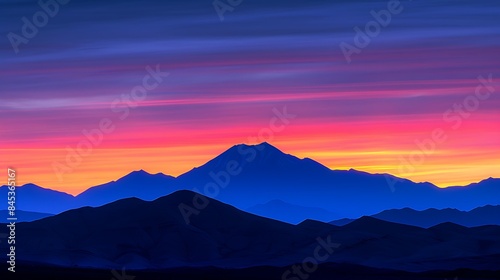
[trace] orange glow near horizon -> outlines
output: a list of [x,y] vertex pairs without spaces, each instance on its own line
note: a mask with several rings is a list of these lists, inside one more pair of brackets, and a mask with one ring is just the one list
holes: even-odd
[[[427,134],[410,132],[419,126],[419,131],[432,131],[433,122],[405,125],[396,121],[386,122],[383,129],[373,123],[361,122],[350,124],[308,124],[298,118],[295,123],[291,123],[285,130],[274,135],[274,140],[269,142],[284,152],[302,158],[306,157],[311,158],[332,169],[346,170],[351,168],[372,173],[387,173],[419,182],[428,181],[440,187],[465,185],[498,175],[500,168],[499,160],[490,154],[500,154],[500,148],[493,143],[499,136],[497,132],[479,135],[473,133],[479,129],[486,130],[491,123],[476,121],[475,126],[464,126],[459,133],[451,131],[448,135],[448,140],[441,146],[437,146],[433,154],[424,157],[424,163],[413,165],[413,172],[401,168],[400,157],[406,157],[418,149],[414,139],[422,140]],[[220,130],[217,137],[208,135],[203,139],[199,138],[200,131],[182,131],[175,142],[166,143],[162,148],[159,143],[165,139],[162,131],[150,131],[144,136],[157,142],[148,143],[149,147],[142,147],[134,141],[120,143],[116,142],[124,136],[118,133],[105,140],[115,143],[111,145],[104,144],[100,147],[96,147],[78,166],[63,176],[63,180],[59,181],[52,167],[53,162],[62,162],[67,154],[66,149],[50,148],[16,148],[0,150],[3,158],[9,158],[9,166],[18,170],[18,185],[30,183],[76,195],[90,187],[118,179],[132,171],[142,169],[150,173],[163,173],[168,175],[177,176],[205,163],[234,145],[239,143],[256,144],[260,141],[249,143],[262,127],[252,126],[246,129],[226,131]],[[399,133],[386,134],[397,129]],[[132,135],[125,139],[134,139]],[[488,147],[487,151],[480,147]],[[72,139],[76,144],[78,139]]]

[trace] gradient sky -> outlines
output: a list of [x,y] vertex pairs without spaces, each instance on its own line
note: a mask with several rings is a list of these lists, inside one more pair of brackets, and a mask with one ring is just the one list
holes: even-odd
[[[36,1],[1,1],[0,82],[0,168],[17,168],[19,184],[32,182],[42,186],[76,194],[91,186],[116,179],[133,170],[144,169],[152,173],[161,172],[176,176],[204,163],[235,144],[268,141],[285,152],[301,157],[310,157],[333,169],[357,169],[375,173],[388,173],[418,181],[430,181],[441,187],[466,184],[490,177],[500,177],[500,20],[500,3],[496,1],[402,1],[403,10],[358,54],[353,54],[351,63],[347,63],[339,46],[343,42],[353,44],[354,26],[364,27],[372,18],[369,11],[385,9],[388,1],[263,1],[245,0],[221,22],[210,0],[180,1],[95,1],[72,0],[68,3],[16,54],[6,36],[10,31],[21,35],[22,17],[31,18],[40,8]],[[53,162],[65,163],[66,147],[75,147],[84,138],[82,131],[97,128],[101,118],[110,118],[117,127],[60,181],[53,170]],[[111,109],[112,102],[141,83],[148,65],[157,66],[171,74],[122,120]],[[443,119],[444,113],[474,95],[479,76],[487,77],[491,73],[495,92],[458,124]],[[435,129],[442,129],[448,138],[410,172],[401,168],[400,158],[419,150],[415,142],[429,138]],[[286,106],[289,113],[297,115],[284,130],[274,134],[272,139],[256,137],[262,129],[268,128],[274,108],[281,110]]]

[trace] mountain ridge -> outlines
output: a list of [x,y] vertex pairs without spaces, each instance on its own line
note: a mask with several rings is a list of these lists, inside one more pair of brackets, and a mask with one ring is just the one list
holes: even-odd
[[[146,201],[136,198],[127,198],[99,207],[86,207],[72,210],[41,220],[16,224],[17,236],[16,254],[21,262],[35,262],[66,267],[81,267],[109,269],[119,269],[126,267],[133,270],[150,269],[162,269],[176,267],[213,267],[236,268],[262,266],[281,267],[299,263],[316,250],[324,250],[329,253],[329,257],[318,262],[345,263],[380,268],[410,271],[451,270],[459,268],[479,269],[497,269],[496,262],[486,263],[469,262],[464,265],[463,259],[500,255],[500,226],[488,226],[477,228],[465,228],[449,222],[427,229],[387,222],[370,217],[363,217],[349,225],[338,227],[317,221],[307,220],[297,225],[293,225],[247,213],[232,206],[204,196],[200,199],[208,201],[207,206],[186,223],[182,213],[178,209],[178,205],[190,203],[196,194],[191,191],[177,191],[153,201]],[[8,244],[0,243],[0,249],[4,250]],[[1,255],[0,260],[6,259],[6,255]]]
[[[283,152],[268,143],[264,142],[258,145],[234,145],[206,163],[177,177],[166,175],[162,173],[152,174],[142,170],[132,172],[114,181],[92,187],[74,197],[61,194],[53,199],[49,198],[56,193],[45,192],[46,199],[31,199],[35,204],[22,203],[18,205],[21,210],[54,214],[70,209],[86,206],[100,206],[127,197],[136,197],[150,201],[178,190],[196,190],[203,194],[209,194],[207,190],[215,190],[217,199],[242,209],[246,209],[278,199],[292,205],[299,205],[303,207],[317,207],[336,214],[340,217],[350,218],[363,215],[372,215],[384,210],[410,207],[419,210],[451,207],[463,210],[467,210],[490,204],[500,204],[500,179],[489,178],[472,185],[470,189],[461,187],[441,189],[430,183],[415,183],[408,179],[398,178],[398,184],[393,190],[387,183],[387,174],[373,174],[353,169],[347,170],[332,170],[318,162],[307,158],[301,159]],[[28,190],[34,186],[27,189],[19,187],[18,194],[34,197]],[[308,218],[325,219],[316,214]],[[56,203],[42,205],[44,201],[55,201]],[[5,192],[7,187],[1,187],[0,193]],[[280,213],[271,213],[275,218]]]
[[[371,217],[390,222],[428,228],[447,222],[451,222],[458,225],[469,227],[477,227],[487,225],[500,225],[500,205],[488,205],[484,206],[478,207],[468,211],[464,211],[456,209],[450,208],[441,209],[431,208],[425,210],[419,211],[406,207],[407,208],[385,210],[377,214],[371,215]],[[346,219],[342,219],[331,221],[330,224],[342,226],[353,221],[355,219]]]

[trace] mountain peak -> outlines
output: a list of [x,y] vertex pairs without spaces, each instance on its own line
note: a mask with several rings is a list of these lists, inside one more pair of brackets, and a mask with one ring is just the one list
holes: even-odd
[[[296,157],[283,153],[281,150],[266,142],[254,145],[242,144],[235,145],[225,151],[205,164],[204,166],[208,165],[210,169],[226,168],[226,164],[230,161],[237,161],[242,163],[246,162],[255,164],[255,165],[267,163],[270,164],[277,164],[280,162],[285,162]],[[195,169],[201,168],[201,166]]]
[[431,227],[428,229],[433,229],[455,231],[467,230],[468,228],[464,226],[451,222],[444,222],[437,225]]
[[69,197],[73,197],[73,195],[60,191],[54,190],[47,188],[42,187],[32,183],[27,183],[27,184],[20,186],[18,186],[18,188],[22,188],[25,191],[35,192],[39,193],[44,192],[48,192],[56,194],[63,195]]
[[486,183],[484,182],[491,183],[495,182],[499,180],[500,180],[499,178],[496,178],[490,177],[486,179],[485,179],[479,182],[482,183]]
[[148,172],[142,169],[134,171],[133,171],[124,176],[117,180],[123,180],[125,179],[130,180],[134,180],[149,179],[161,177],[172,177],[164,174],[160,172],[161,173],[153,174]]
[[27,184],[21,186],[19,186],[24,188],[39,189],[43,189],[43,188],[35,184],[31,183],[27,183]]
[[267,142],[263,142],[259,144],[244,144],[244,143],[233,146],[233,148],[241,149],[244,148],[248,149],[249,148],[253,148],[259,151],[265,151],[263,150],[272,151],[277,151],[281,153],[284,153],[276,147]]
[[272,148],[277,149],[276,147],[267,142],[262,142],[262,143],[255,145],[253,145],[257,148]]
[[178,190],[166,196],[161,197],[156,200],[157,201],[167,200],[168,199],[176,201],[177,204],[182,203],[191,203],[194,197],[198,195],[204,199],[209,200],[213,200],[203,195],[190,190]]
[[134,171],[133,171],[128,174],[127,176],[131,175],[136,176],[152,175],[154,174],[149,173],[146,171],[142,169]]
[[136,170],[129,173],[115,181],[132,180],[139,180],[145,178],[151,177],[154,175],[150,173],[149,173],[142,169],[138,170]]
[[406,225],[390,222],[369,216],[364,216],[342,227],[347,229],[364,231],[373,233],[384,234],[394,232],[399,232],[411,230],[421,230],[423,229],[415,226]]
[[[16,188],[33,189],[46,189],[44,188],[43,188],[35,184],[31,183],[26,183],[28,184],[20,185],[22,186],[17,185]],[[7,188],[10,186],[8,185],[1,185],[0,188]]]
[[323,229],[329,230],[334,229],[339,227],[337,226],[332,224],[319,221],[311,219],[306,219],[296,225],[299,227],[301,227],[314,228],[320,230],[325,230]]

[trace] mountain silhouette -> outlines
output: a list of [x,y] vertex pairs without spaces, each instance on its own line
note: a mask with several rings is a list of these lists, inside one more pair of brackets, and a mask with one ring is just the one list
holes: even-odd
[[[440,224],[448,222],[468,227],[474,227],[486,225],[500,225],[500,206],[489,206],[478,207],[470,211],[462,211],[455,209],[448,209],[450,208],[439,210],[434,208],[421,211],[417,211],[410,208],[386,210],[380,213],[371,216],[371,217],[386,221],[410,225],[427,228]],[[331,224],[341,226],[349,223],[353,221],[353,219],[341,219],[330,222]]]
[[[192,202],[195,193],[190,191],[179,191],[153,201],[145,201],[135,198],[123,199],[97,208],[85,207],[69,211],[37,221],[20,223],[16,227],[16,253],[19,261],[71,267],[90,267],[106,269],[161,269],[175,267],[212,267],[237,268],[259,266],[285,266],[300,262],[319,249],[323,255],[329,249],[328,259],[320,262],[348,263],[378,268],[386,268],[410,271],[449,270],[460,268],[480,269],[497,269],[498,259],[500,255],[500,226],[486,226],[474,228],[467,228],[450,223],[443,224],[427,229],[383,221],[370,217],[364,217],[342,227],[316,221],[307,220],[297,225],[293,225],[243,212],[234,207],[203,196],[199,197],[207,206],[198,213],[192,215],[187,223],[178,206]],[[0,250],[6,250],[8,244],[0,243]],[[2,255],[0,260],[5,260],[6,256]]]
[[[69,194],[44,188],[41,187],[34,184],[26,184],[16,188],[16,210],[21,210],[29,212],[36,212],[41,213],[56,214],[76,207],[75,201],[73,196]],[[9,190],[7,185],[0,187],[0,196],[5,198],[7,200]],[[5,203],[1,203],[0,210],[7,210],[9,204]]]
[[[93,187],[75,197],[65,194],[31,186],[25,189],[19,188],[19,193],[26,198],[18,205],[20,210],[48,213],[57,213],[78,207],[103,205],[124,198],[135,197],[145,200],[152,200],[179,190],[192,190],[242,209],[246,209],[278,200],[290,205],[299,205],[306,208],[316,208],[317,211],[309,213],[311,219],[325,220],[324,213],[329,212],[336,213],[338,217],[351,218],[374,214],[389,209],[399,209],[407,207],[417,210],[424,210],[430,208],[455,208],[461,210],[470,210],[479,206],[500,204],[500,179],[490,178],[466,187],[454,187],[441,189],[430,183],[419,183],[385,174],[371,174],[355,170],[332,170],[311,159],[301,159],[283,152],[267,143],[256,145],[237,145],[230,148],[205,164],[175,178],[164,174],[150,174],[144,171],[133,172],[116,181]],[[276,208],[260,213],[270,217],[292,221],[283,214],[283,209]],[[7,187],[3,186],[0,191],[6,195]],[[0,209],[7,209],[4,204]]]
[[313,230],[302,229],[295,232],[293,225],[261,217],[241,211],[231,206],[206,198],[210,204],[198,215],[193,215],[188,225],[178,208],[181,203],[190,203],[195,193],[188,191],[178,191],[168,196],[149,202],[134,198],[125,199],[96,208],[86,207],[69,211],[42,220],[19,224],[17,228],[18,252],[28,260],[36,262],[42,260],[48,263],[65,266],[118,267],[125,265],[131,269],[193,265],[206,265],[213,264],[237,267],[263,263],[287,263],[283,260],[274,260],[283,254],[299,254],[305,257],[306,253],[295,252],[290,244],[300,244],[301,249],[311,246],[303,240],[314,240],[317,233]]
[[[500,179],[489,179],[474,185],[469,193],[466,188],[460,187],[441,189],[430,183],[419,183],[385,174],[371,174],[355,170],[332,170],[310,159],[301,159],[284,153],[267,143],[253,146],[245,145],[236,145],[207,163],[176,178],[183,189],[195,189],[199,192],[235,206],[241,209],[245,209],[274,200],[280,200],[289,204],[320,208],[337,214],[342,217],[356,217],[375,214],[384,210],[410,207],[419,210],[450,207],[465,210],[469,210],[479,206],[500,203]],[[394,180],[398,182],[395,186],[390,185]],[[236,167],[235,171],[227,167]],[[212,191],[215,184],[217,191]]]
[[175,178],[161,173],[157,174],[150,174],[143,170],[135,171],[115,181],[93,187],[80,194],[76,197],[77,204],[81,206],[99,206],[118,200],[125,198],[130,198],[135,197],[144,200],[154,200],[171,192],[177,190],[175,186]]

